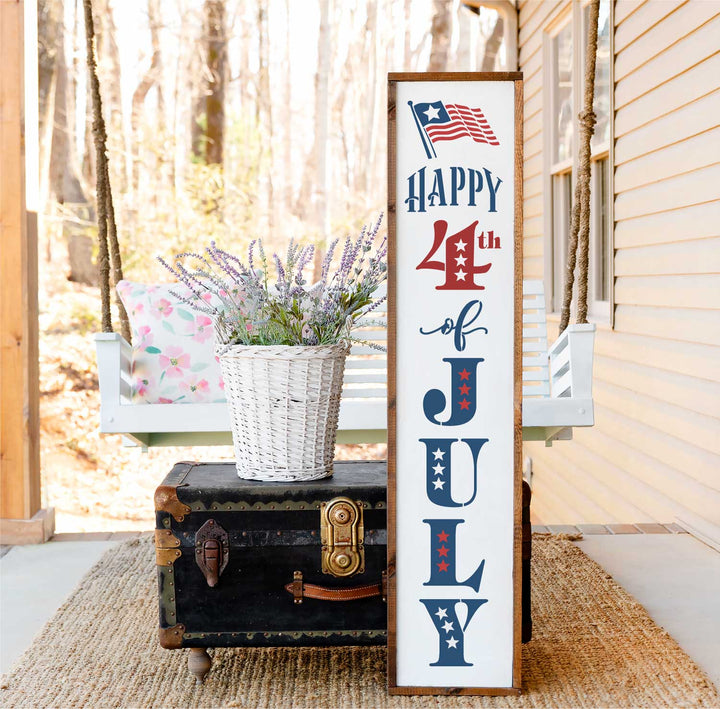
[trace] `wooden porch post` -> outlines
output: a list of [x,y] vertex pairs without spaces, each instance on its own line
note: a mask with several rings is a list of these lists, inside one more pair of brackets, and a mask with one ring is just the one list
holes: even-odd
[[37,76],[37,14],[35,0],[0,0],[0,174],[0,541],[4,544],[45,542],[53,532],[54,515],[52,510],[42,510],[39,445],[38,287],[37,264]]

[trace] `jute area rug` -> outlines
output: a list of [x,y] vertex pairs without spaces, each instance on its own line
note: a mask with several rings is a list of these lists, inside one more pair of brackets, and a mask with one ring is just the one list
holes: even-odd
[[108,551],[50,622],[1,687],[0,702],[4,707],[217,707],[327,708],[436,707],[720,707],[720,697],[698,667],[622,588],[568,540],[535,535],[533,553],[533,588],[534,640],[523,647],[523,695],[519,697],[388,697],[385,688],[385,649],[352,647],[336,649],[227,649],[214,651],[214,665],[203,686],[197,686],[186,668],[186,650],[165,651],[158,646],[154,555],[151,538],[131,541]]

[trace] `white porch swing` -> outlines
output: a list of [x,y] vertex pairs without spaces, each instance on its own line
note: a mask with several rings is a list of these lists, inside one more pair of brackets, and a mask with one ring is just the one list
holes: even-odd
[[[522,423],[524,441],[571,440],[573,427],[588,427],[594,424],[592,389],[593,350],[595,325],[586,323],[589,218],[590,142],[595,121],[593,105],[598,2],[591,2],[585,84],[585,108],[581,115],[580,165],[573,209],[560,337],[548,349],[544,289],[542,281],[526,280],[523,284],[523,394]],[[103,292],[103,333],[95,335],[101,400],[100,432],[111,434],[123,434],[127,443],[148,447],[167,445],[217,445],[232,444],[228,408],[225,403],[132,403],[132,347],[122,335],[112,332],[109,311],[109,287]],[[347,360],[337,439],[339,443],[382,442],[386,440],[386,358],[367,346],[354,346]],[[104,254],[105,279],[108,275],[108,258],[112,261],[115,284],[123,278],[113,232],[114,224],[105,150],[105,133],[92,46],[92,36],[88,36],[88,54],[95,121],[93,130],[97,148],[98,210],[101,272]],[[579,260],[577,324],[568,325],[577,253]],[[381,343],[387,340],[385,328],[376,325],[363,330],[364,339]],[[110,250],[105,242],[108,225],[110,229]]]
[[[548,350],[542,281],[525,281],[523,285],[523,440],[554,440],[571,438],[573,426],[593,426],[592,375],[594,324],[570,325]],[[227,405],[223,403],[189,403],[153,404],[131,403],[132,349],[119,333],[100,333],[95,336],[101,397],[101,433],[121,433],[133,443],[146,447],[165,445],[202,445],[231,444],[230,424]],[[354,346],[347,360],[338,434],[338,443],[382,442],[386,440],[386,357],[367,346]],[[387,334],[384,328],[376,326],[363,330],[363,338],[383,345]]]

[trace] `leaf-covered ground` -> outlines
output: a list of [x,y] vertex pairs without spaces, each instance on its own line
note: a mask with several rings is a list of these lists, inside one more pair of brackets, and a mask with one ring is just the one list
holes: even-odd
[[[138,448],[123,447],[121,436],[103,436],[98,433],[99,417],[99,398],[94,339],[94,333],[100,330],[99,290],[69,282],[66,278],[65,253],[60,244],[53,248],[50,261],[43,258],[40,265],[40,367],[41,461],[43,480],[43,505],[55,507],[57,532],[151,529],[154,525],[153,492],[176,461],[233,459],[232,447],[158,448],[143,454]],[[385,458],[385,445],[358,446],[338,446],[336,457],[344,459]]]

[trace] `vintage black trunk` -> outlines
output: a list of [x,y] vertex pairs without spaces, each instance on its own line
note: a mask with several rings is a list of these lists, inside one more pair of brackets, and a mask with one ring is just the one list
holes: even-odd
[[[165,647],[214,647],[219,646],[383,644],[386,639],[386,604],[382,597],[382,576],[386,566],[386,464],[379,462],[336,462],[334,477],[305,483],[268,483],[238,479],[234,464],[178,463],[156,491],[156,546],[158,562],[160,610],[160,643]],[[364,570],[349,577],[336,577],[321,570],[321,505],[340,496],[362,503],[364,523]],[[333,593],[340,589],[375,586],[375,596],[353,600],[321,600],[305,597],[298,604],[286,586],[295,583],[296,571],[302,574],[303,589],[312,584],[330,590],[326,595],[355,596],[355,592]],[[212,587],[198,562],[203,556],[202,539],[196,544],[198,532],[211,540],[204,556],[221,555],[219,569],[223,567],[223,543],[226,550],[226,565]],[[217,540],[219,528],[227,533],[227,542]]]
[[[178,463],[156,491],[156,552],[158,569],[161,646],[168,648],[198,648],[231,646],[324,645],[362,645],[385,644],[387,627],[384,577],[387,549],[386,508],[386,464],[382,462],[336,462],[332,478],[304,483],[268,483],[238,479],[233,463]],[[363,566],[346,578],[323,572],[321,516],[340,509],[340,520],[354,502],[361,504],[364,530],[359,530],[362,543],[358,552],[342,546],[336,547],[334,572],[352,570],[352,559],[364,558]],[[530,489],[525,485],[523,500],[523,642],[530,640]],[[201,650],[193,650],[189,666],[201,680],[209,668],[211,659]],[[299,595],[301,590],[305,594],[325,596],[325,600]]]

